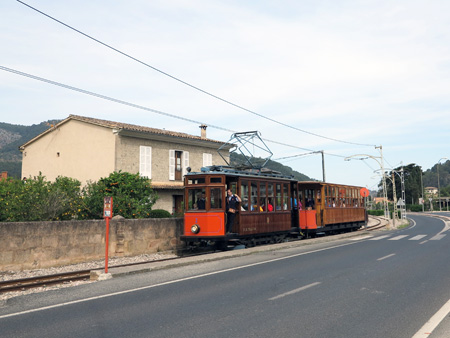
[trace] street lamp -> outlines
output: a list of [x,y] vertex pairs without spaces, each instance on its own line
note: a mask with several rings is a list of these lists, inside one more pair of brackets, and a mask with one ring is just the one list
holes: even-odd
[[357,159],[359,160],[363,160],[367,158],[370,158],[376,161],[380,166],[382,174],[383,196],[384,214],[385,218],[389,219],[389,213],[387,201],[387,197],[386,176],[383,161],[382,146],[380,145],[379,147],[375,147],[376,149],[380,149],[380,156],[373,156],[365,154],[358,154],[349,156],[344,159],[345,161],[349,161],[354,157],[361,157]]
[[441,213],[442,211],[441,207],[440,194],[440,186],[439,173],[439,169],[440,161],[446,159],[444,160],[448,160],[448,158],[444,157],[440,159],[437,164],[437,168],[438,184],[438,195],[439,209]]

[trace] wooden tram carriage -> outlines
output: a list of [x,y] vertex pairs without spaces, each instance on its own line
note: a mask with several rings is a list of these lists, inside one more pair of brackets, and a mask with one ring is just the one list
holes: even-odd
[[336,233],[344,231],[357,229],[365,225],[367,221],[367,213],[364,204],[364,198],[361,190],[366,188],[352,186],[318,182],[298,182],[298,195],[303,207],[299,211],[299,226],[302,232],[305,236],[314,235],[318,233]]
[[[291,236],[300,237],[314,236],[319,233],[352,230],[365,225],[366,217],[363,201],[356,192],[361,188],[318,182],[299,182],[291,178],[266,170],[237,170],[231,167],[213,166],[204,168],[198,173],[188,173],[185,177],[185,195],[184,234],[181,238],[189,247],[209,243],[225,244],[233,242],[251,246],[259,243],[278,242]],[[229,188],[242,199],[236,214],[231,234],[226,234],[226,192]],[[326,202],[335,200],[339,204],[334,207]]]

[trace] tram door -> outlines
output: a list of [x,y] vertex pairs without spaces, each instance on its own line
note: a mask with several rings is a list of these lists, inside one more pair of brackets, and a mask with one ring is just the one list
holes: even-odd
[[[231,189],[232,193],[238,195],[240,198],[241,196],[240,191],[238,191],[238,185],[237,181],[227,180],[226,183],[226,190]],[[241,205],[239,202],[238,207],[236,210],[234,222],[233,229],[239,229],[240,219],[239,214],[240,216],[240,211]],[[224,197],[228,198],[227,194],[227,190],[225,193],[227,195]]]
[[291,211],[292,209],[291,226],[294,227],[299,227],[299,205],[301,205],[301,198],[298,193],[298,187],[297,182],[293,182],[292,184],[291,182],[291,202],[292,206]]
[[316,191],[316,199],[315,203],[316,209],[316,220],[318,227],[323,227],[323,205],[322,201],[325,196],[323,191],[321,187],[318,187]]

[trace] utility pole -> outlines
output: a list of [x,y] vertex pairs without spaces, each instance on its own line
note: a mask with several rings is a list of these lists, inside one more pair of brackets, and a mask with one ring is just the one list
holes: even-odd
[[382,178],[383,190],[383,194],[384,202],[383,200],[384,206],[384,212],[385,218],[389,219],[390,218],[389,215],[388,204],[387,195],[386,176],[384,168],[383,156],[382,151],[382,145],[378,146],[375,146],[376,149],[380,149],[380,155],[381,159],[380,164],[383,177]]
[[321,151],[322,157],[322,166],[323,176],[323,180],[324,184],[326,182],[325,175],[325,163],[324,156],[324,152],[323,150]]
[[448,158],[444,157],[445,158],[441,158],[438,162],[437,165],[437,169],[438,185],[438,196],[439,210],[442,211],[441,205],[440,194],[440,186],[439,171],[440,161],[446,159],[448,160]]
[[393,199],[394,203],[393,212],[393,224],[394,228],[396,227],[397,209],[397,202],[396,193],[395,178],[395,174],[396,173],[392,172],[392,176],[393,192]]
[[[378,157],[372,156],[367,154],[357,154],[346,157],[344,160],[347,161],[351,160],[353,157],[360,156],[364,156],[370,158],[371,158],[377,162],[380,166],[382,173],[383,198],[384,210],[384,214],[385,218],[389,220],[390,219],[389,214],[388,206],[387,193],[386,178],[386,174],[384,170],[383,156],[382,151],[382,146],[380,145],[379,147],[375,146],[376,149],[380,149],[380,155],[382,156]],[[363,160],[366,158],[358,158],[358,160]],[[381,160],[379,162],[378,158]]]
[[424,205],[425,203],[424,198],[424,194],[423,179],[423,172],[421,167],[420,166],[421,174],[421,188],[422,192],[421,190],[422,194],[422,212],[424,212]]
[[402,197],[403,203],[401,206],[401,215],[402,219],[406,219],[406,201],[405,190],[404,173],[403,167],[402,165],[401,174],[401,181]]

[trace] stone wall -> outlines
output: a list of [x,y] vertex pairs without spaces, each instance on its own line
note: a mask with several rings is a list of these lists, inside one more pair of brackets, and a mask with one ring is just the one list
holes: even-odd
[[[87,220],[89,221],[29,222],[0,223],[0,271],[35,269],[83,262],[105,258],[105,234],[106,224],[104,220]],[[176,250],[180,243],[179,238],[183,230],[183,218],[155,219],[125,219],[117,216],[110,221],[109,244],[109,257],[128,256]]]

